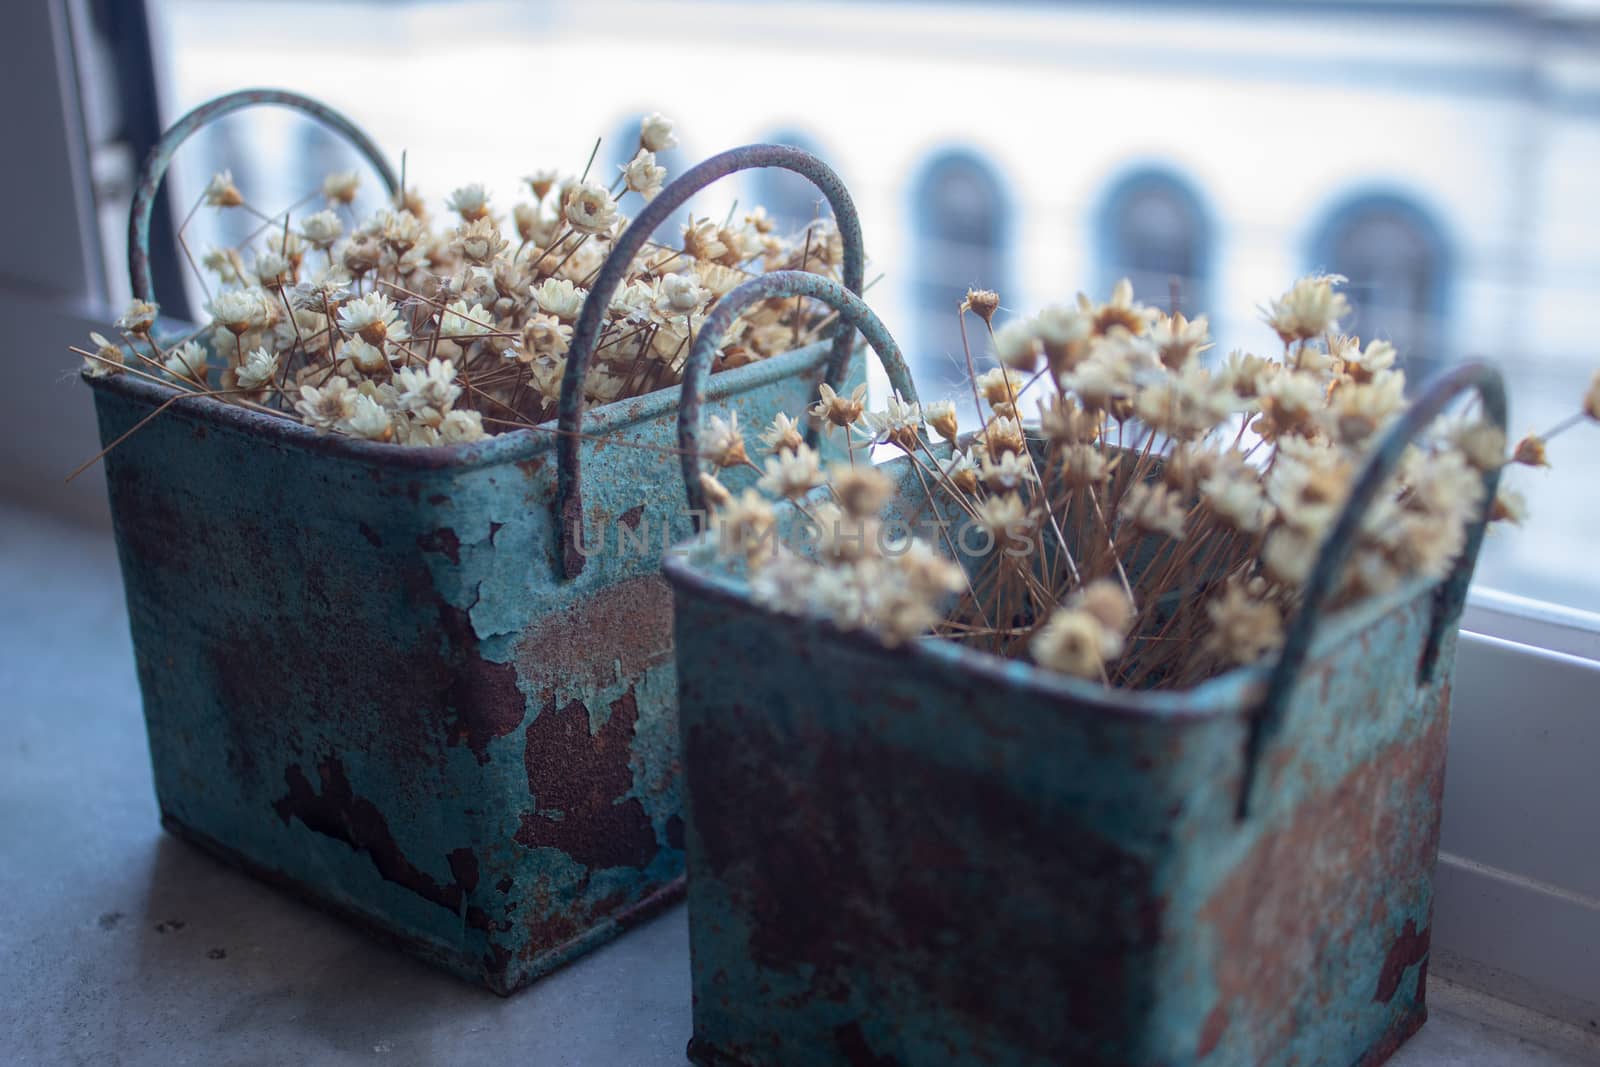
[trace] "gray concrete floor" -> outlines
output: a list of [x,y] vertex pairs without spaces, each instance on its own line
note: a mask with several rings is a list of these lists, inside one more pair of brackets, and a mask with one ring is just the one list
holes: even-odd
[[[681,906],[507,1001],[422,966],[213,861],[159,831],[117,565],[108,537],[0,506],[0,1063],[238,1067],[287,1064],[514,1064],[616,1067],[681,1064],[690,1029],[686,916]],[[1600,1061],[1584,1037],[1437,980],[1429,984],[1434,1018],[1391,1062],[1399,1067],[1575,1067]]]

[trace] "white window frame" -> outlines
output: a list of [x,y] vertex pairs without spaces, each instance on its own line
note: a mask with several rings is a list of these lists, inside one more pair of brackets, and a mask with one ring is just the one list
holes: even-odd
[[[1600,1015],[1600,776],[1594,769],[1600,735],[1600,617],[1487,590],[1475,590],[1469,601],[1457,657],[1441,857],[1437,881],[1432,970],[1491,993],[1588,1028]],[[111,319],[74,55],[70,0],[52,0],[45,4],[23,4],[10,13],[0,82],[7,98],[27,103],[12,109],[12,143],[26,146],[26,163],[0,169],[0,191],[9,205],[0,239],[0,314],[9,344],[10,387],[0,391],[0,496],[108,526],[102,477],[95,470],[68,486],[63,476],[100,447],[89,392],[73,381],[77,360],[65,351]]]

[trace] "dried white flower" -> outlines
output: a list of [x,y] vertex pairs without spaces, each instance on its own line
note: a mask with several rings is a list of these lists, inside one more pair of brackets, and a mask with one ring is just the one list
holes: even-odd
[[301,399],[296,402],[295,407],[307,425],[324,430],[333,430],[338,428],[354,414],[360,393],[351,387],[350,381],[335,374],[323,386],[302,385],[300,392]]
[[351,204],[357,195],[360,182],[358,171],[330,173],[324,180],[322,190],[325,199],[331,203]]
[[547,357],[561,357],[567,353],[573,329],[553,315],[537,313],[529,317],[522,330],[522,348],[517,357],[527,362]]
[[337,214],[330,210],[325,210],[307,216],[301,220],[301,233],[310,244],[319,249],[327,249],[342,235],[343,225]]
[[147,334],[154,323],[159,313],[159,305],[136,299],[130,302],[122,314],[115,321],[114,325],[119,329],[137,336]]
[[470,222],[487,217],[489,213],[489,198],[484,186],[480,183],[471,183],[454,190],[447,199],[446,206],[457,212],[464,221]]
[[209,206],[223,208],[241,206],[244,202],[244,198],[235,185],[230,171],[224,170],[213,175],[202,192],[203,200]]
[[1200,482],[1199,491],[1215,516],[1232,529],[1251,534],[1260,532],[1272,515],[1272,509],[1254,472],[1248,468],[1231,465],[1218,470]]
[[396,371],[395,380],[399,393],[399,406],[407,411],[420,412],[431,410],[442,414],[448,411],[462,392],[461,387],[454,384],[456,369],[453,364],[434,358],[423,368],[404,367]]
[[823,483],[819,454],[815,450],[801,442],[797,447],[784,449],[765,461],[765,473],[758,482],[758,487],[764,491],[778,497],[794,499],[805,496],[809,491]]
[[1158,483],[1141,482],[1130,486],[1123,498],[1119,510],[1137,528],[1148,533],[1157,533],[1177,541],[1183,537],[1187,510],[1181,497],[1169,487]]
[[369,344],[358,335],[345,339],[339,350],[342,358],[349,361],[355,368],[366,374],[373,374],[388,369],[388,360],[382,348]]
[[474,303],[469,307],[465,300],[457,300],[448,305],[441,316],[440,333],[442,337],[465,340],[483,336],[494,331],[494,315],[480,304]]
[[1206,613],[1211,626],[1203,646],[1226,665],[1251,664],[1282,644],[1282,616],[1276,604],[1252,594],[1246,583],[1235,580],[1226,583],[1221,593],[1211,597],[1206,604]]
[[979,481],[978,470],[968,452],[953,451],[951,457],[940,464],[940,468],[949,482],[962,492],[969,494],[976,492]]
[[1293,589],[1298,589],[1308,578],[1320,544],[1314,535],[1300,528],[1284,526],[1273,529],[1266,538],[1261,554],[1261,561],[1266,574],[1276,582]]
[[923,415],[928,425],[944,440],[953,443],[959,435],[959,422],[954,404],[947,400],[931,402],[923,407]]
[[1037,367],[1039,358],[1043,350],[1033,320],[1015,319],[1006,323],[994,332],[992,341],[996,358],[1003,366],[1023,372],[1031,372]]
[[979,478],[988,489],[995,492],[1018,491],[1026,484],[1037,481],[1037,477],[1027,459],[1015,452],[1004,452],[997,461],[991,460],[987,453],[980,454],[980,465]]
[[439,443],[444,444],[464,444],[479,441],[486,436],[483,426],[481,412],[474,410],[452,410],[445,414],[439,426]]
[[917,451],[921,437],[920,429],[922,422],[920,407],[917,403],[906,403],[896,393],[887,398],[885,411],[880,413],[863,413],[862,426],[855,431],[870,441],[894,443],[907,452]]
[[191,340],[170,350],[164,364],[165,372],[173,378],[194,385],[205,386],[207,382],[207,369],[208,361],[206,351],[198,342]]
[[1392,370],[1398,355],[1393,345],[1381,340],[1369,342],[1364,351],[1358,349],[1359,341],[1354,338],[1340,338],[1352,342],[1341,358],[1344,373],[1358,381],[1371,381],[1374,375]]
[[91,332],[90,339],[95,348],[95,353],[91,356],[84,356],[82,371],[90,377],[100,377],[120,373],[124,365],[125,357],[123,350],[99,333]]
[[1187,367],[1203,352],[1212,347],[1208,330],[1208,318],[1203,314],[1189,321],[1181,312],[1171,316],[1159,315],[1149,333],[1149,339],[1162,363],[1171,371],[1180,371]]
[[865,382],[856,387],[848,398],[837,393],[827,382],[819,384],[820,401],[809,410],[813,416],[826,421],[825,432],[831,433],[833,426],[842,427],[847,429],[855,424],[864,414]]
[[350,406],[350,413],[339,423],[337,428],[348,434],[370,440],[387,440],[393,435],[391,414],[379,403],[369,396],[357,394]]
[[1350,313],[1349,301],[1334,288],[1347,280],[1343,276],[1330,274],[1305,277],[1297,281],[1286,293],[1271,303],[1264,319],[1286,344],[1317,337],[1337,331],[1339,320]]
[[1012,417],[1016,415],[1015,403],[1021,397],[1028,380],[1026,376],[1008,367],[996,367],[978,376],[975,380],[978,392],[997,414]]
[[258,287],[219,292],[211,302],[210,312],[215,323],[237,335],[270,323],[272,306],[266,293]]
[[1107,660],[1106,649],[1115,647],[1114,656],[1120,652],[1123,637],[1108,630],[1101,621],[1087,611],[1068,609],[1057,609],[1046,624],[1036,632],[1030,642],[1030,649],[1036,663],[1048,669],[1083,678],[1099,678]]
[[646,201],[652,200],[661,190],[663,181],[666,175],[666,168],[657,165],[654,153],[647,149],[641,148],[629,163],[619,166],[627,188],[642,195]]
[[578,286],[569,280],[556,278],[548,278],[532,289],[532,296],[540,311],[566,322],[574,322],[581,313],[588,290]]
[[257,347],[248,352],[235,371],[235,379],[239,388],[249,391],[255,391],[272,384],[277,375],[279,367],[279,358],[276,353],[270,352],[264,347]]
[[659,113],[653,112],[642,118],[640,132],[640,146],[652,153],[658,153],[676,147],[678,142],[674,134],[674,122]]
[[773,422],[759,437],[771,453],[776,454],[786,450],[797,450],[803,446],[804,436],[799,423],[785,412],[780,412],[775,415]]
[[566,193],[563,209],[564,215],[570,225],[578,232],[591,235],[608,233],[617,222],[618,214],[615,204],[606,188],[594,184],[583,183],[575,186]]
[[387,296],[375,292],[351,300],[338,311],[338,322],[343,331],[359,335],[361,339],[374,346],[382,345],[386,340],[401,342],[407,339],[408,332],[403,321],[399,321],[399,313]]
[[715,414],[708,419],[709,425],[702,441],[702,454],[717,467],[724,468],[740,466],[748,462],[745,444],[738,427],[738,411],[731,411],[726,420]]

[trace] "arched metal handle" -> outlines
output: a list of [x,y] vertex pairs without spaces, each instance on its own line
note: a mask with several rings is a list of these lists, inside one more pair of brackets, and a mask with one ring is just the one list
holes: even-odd
[[859,297],[829,279],[805,271],[781,271],[765,274],[740,285],[721,299],[706,320],[693,345],[683,375],[679,407],[678,438],[689,506],[691,510],[705,511],[706,504],[699,476],[701,470],[700,443],[702,388],[713,358],[726,334],[743,310],[766,299],[803,296],[821,300],[838,311],[841,319],[851,330],[859,329],[881,361],[893,388],[908,402],[917,403],[916,390],[901,351],[877,315]]
[[134,297],[153,303],[155,299],[149,263],[150,228],[157,194],[177,149],[202,127],[232,112],[260,105],[276,105],[300,111],[343,136],[376,170],[391,195],[400,185],[393,169],[372,140],[345,116],[310,98],[288,91],[273,89],[247,89],[223,95],[193,109],[168,128],[152,148],[142,165],[131,206],[129,230],[129,269]]
[[[1321,549],[1302,595],[1299,611],[1291,623],[1258,708],[1250,723],[1237,811],[1239,819],[1246,817],[1262,751],[1280,726],[1293,691],[1309,655],[1324,604],[1334,592],[1343,569],[1353,552],[1364,515],[1400,464],[1407,447],[1460,393],[1473,388],[1481,398],[1484,417],[1504,433],[1508,421],[1503,377],[1493,367],[1477,361],[1464,363],[1430,380],[1422,394],[1385,433],[1365,465]],[[1419,683],[1431,682],[1444,636],[1459,621],[1501,473],[1497,467],[1483,474],[1485,499],[1482,511],[1467,529],[1464,546],[1449,575],[1435,591],[1430,628],[1419,666]]]
[[[584,381],[614,293],[625,280],[631,264],[659,226],[669,219],[690,197],[721,178],[751,168],[785,168],[806,177],[818,187],[832,208],[844,246],[844,288],[859,295],[864,282],[865,257],[859,218],[844,183],[831,168],[811,154],[794,146],[754,144],[725,151],[686,171],[654,197],[615,242],[588,296],[570,341],[559,406],[559,424],[556,509],[560,555],[565,576],[572,579],[582,570],[586,560],[575,544],[574,533],[583,518],[580,430],[584,403]],[[836,383],[848,363],[853,344],[853,326],[848,322],[839,323],[824,379]]]

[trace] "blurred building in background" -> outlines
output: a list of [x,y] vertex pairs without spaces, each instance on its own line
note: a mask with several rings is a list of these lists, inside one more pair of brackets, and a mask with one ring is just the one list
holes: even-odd
[[[1600,353],[1589,315],[1600,291],[1600,5],[1499,2],[1087,3],[370,3],[347,0],[152,0],[155,62],[168,120],[211,96],[246,85],[284,85],[323,99],[352,116],[396,157],[404,149],[409,181],[437,199],[465,180],[484,180],[508,208],[521,175],[541,165],[580,171],[599,135],[608,168],[629,153],[640,113],[657,109],[677,119],[683,145],[666,164],[676,171],[719,149],[758,139],[807,146],[841,171],[861,210],[868,243],[871,299],[909,353],[925,398],[955,395],[965,369],[955,311],[969,285],[998,289],[1008,315],[1130,278],[1143,301],[1210,314],[1218,349],[1277,350],[1256,309],[1307,271],[1346,274],[1359,334],[1393,340],[1414,377],[1472,355],[1496,360],[1512,381],[1514,434],[1551,425],[1574,409]],[[1558,471],[1519,478],[1538,522],[1527,534],[1493,538],[1478,574],[1487,585],[1600,611],[1600,577],[1590,565],[1600,521],[1600,443],[1591,432],[1557,442]],[[307,193],[327,171],[355,166],[343,145],[291,115],[236,116],[180,157],[177,205],[191,202],[212,170],[230,167],[254,201],[281,206]],[[788,225],[801,225],[823,208],[806,182],[768,171],[704,194],[701,215],[759,201]],[[235,239],[201,215],[189,243]]]

